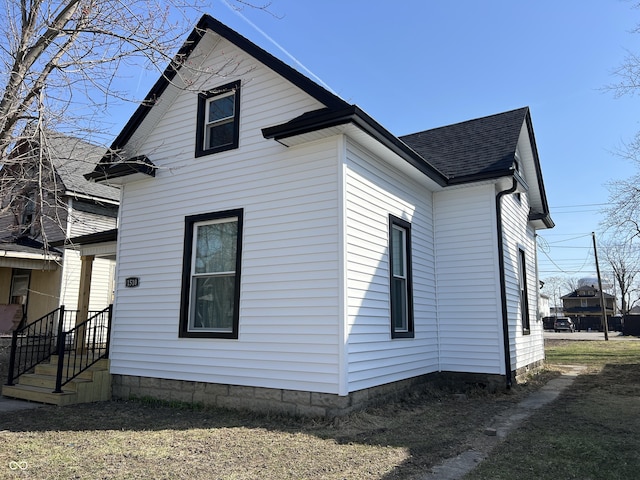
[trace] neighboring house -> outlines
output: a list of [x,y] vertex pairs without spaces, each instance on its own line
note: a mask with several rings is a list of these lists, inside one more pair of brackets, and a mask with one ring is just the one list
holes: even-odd
[[546,317],[551,315],[550,299],[548,295],[543,294],[539,294],[538,301],[539,302],[538,309],[538,317],[541,318]]
[[180,65],[191,65],[194,70],[168,68],[111,146],[115,154],[105,157],[87,177],[105,185],[123,185],[118,238],[118,271],[110,354],[114,397],[142,396],[311,415],[336,415],[440,374],[510,386],[516,374],[541,364],[544,358],[543,329],[538,317],[535,231],[552,226],[528,107],[403,137],[393,135],[357,106],[350,105],[209,16],[203,17],[178,55]]
[[[69,310],[77,309],[81,264],[79,254],[72,250],[64,250],[53,246],[73,237],[115,228],[119,201],[119,189],[86,181],[82,175],[93,170],[106,149],[62,134],[51,133],[46,136],[46,148],[40,148],[41,141],[23,141],[17,149],[22,158],[20,165],[6,166],[0,173],[6,195],[2,200],[2,213],[0,217],[0,304],[23,304],[25,322],[29,323],[63,305]],[[96,260],[93,272],[93,288],[89,308],[93,310],[103,309],[113,301],[115,269],[115,258]],[[42,190],[38,186],[39,177],[43,182]]]
[[[602,304],[600,292],[597,286],[584,284],[569,294],[562,296],[563,311],[566,316],[573,318],[578,329],[586,329],[591,328],[596,329],[601,328],[602,322]],[[616,297],[603,291],[604,300],[606,307],[606,314],[608,318],[611,317],[617,313],[616,302]]]

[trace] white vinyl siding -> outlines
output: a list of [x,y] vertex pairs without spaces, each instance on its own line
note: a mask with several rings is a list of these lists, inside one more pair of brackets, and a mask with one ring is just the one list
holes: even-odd
[[69,219],[69,229],[68,238],[71,238],[83,235],[106,231],[116,228],[117,224],[117,220],[115,216],[112,217],[83,211],[75,209],[72,209]]
[[[505,275],[507,294],[511,357],[511,363],[514,370],[544,359],[543,328],[542,323],[537,315],[538,291],[536,272],[535,241],[534,237],[535,233],[528,224],[529,203],[527,193],[522,193],[519,201],[512,195],[505,196],[502,201],[505,265]],[[525,252],[528,301],[530,325],[529,334],[523,334],[522,315],[520,308],[520,290],[518,264],[519,248]]]
[[[118,285],[111,355],[112,372],[116,374],[338,393],[339,365],[338,190],[336,139],[289,149],[262,137],[261,128],[281,123],[321,105],[223,40],[214,52],[235,57],[242,65],[238,72],[251,72],[242,77],[239,148],[194,159],[197,93],[182,91],[140,149],[159,167],[155,178],[125,186],[121,216]],[[181,272],[183,259],[184,219],[188,215],[243,208],[244,221],[238,340],[178,338]],[[121,280],[129,276],[140,277],[140,286],[135,289],[124,289]],[[220,78],[213,76],[202,90],[215,87]],[[221,84],[235,79],[225,77]]]
[[[347,147],[346,198],[346,249],[348,360],[348,390],[353,391],[437,371],[437,348],[431,192],[409,178],[391,169],[374,156],[349,141]],[[414,338],[392,339],[390,326],[389,213],[411,223],[413,272]]]
[[495,215],[495,188],[492,183],[483,186],[465,187],[439,192],[434,195],[436,254],[437,258],[436,279],[437,285],[441,364],[441,370],[462,372],[504,374],[501,314],[497,250],[497,229]]
[[[94,311],[101,310],[105,308],[113,302],[115,260],[100,258],[95,258],[92,267],[91,286],[89,310]],[[65,305],[66,310],[76,310],[78,304],[80,273],[81,275],[81,260],[78,252],[71,249],[65,249],[63,261],[63,266],[61,284],[60,305]]]
[[[291,148],[263,138],[261,130],[325,106],[227,42],[208,32],[192,58],[209,55],[200,71],[217,72],[222,64],[234,65],[234,70],[197,79],[184,91],[169,87],[163,96],[160,109],[153,108],[126,148],[128,156],[145,155],[157,166],[156,177],[124,185],[120,214],[117,289],[110,359],[113,374],[341,394],[440,371],[505,374],[494,183],[442,189],[390,152],[355,127],[334,130],[335,136],[308,141],[311,135],[291,140]],[[241,209],[243,216],[238,338],[179,338],[185,217]],[[240,80],[239,148],[195,158],[198,93]],[[389,247],[390,215],[410,223],[414,322],[412,338],[391,338]],[[505,258],[509,265],[519,245],[534,259],[533,232],[526,226],[526,194],[517,209],[511,196],[504,198]],[[538,344],[515,334],[517,313],[512,298],[514,277],[507,281],[512,348],[523,346],[524,355],[514,358],[514,367],[538,355]],[[527,271],[530,292],[537,292],[535,270]],[[124,278],[139,277],[139,287],[124,288]],[[531,296],[529,306],[534,313],[538,303]]]

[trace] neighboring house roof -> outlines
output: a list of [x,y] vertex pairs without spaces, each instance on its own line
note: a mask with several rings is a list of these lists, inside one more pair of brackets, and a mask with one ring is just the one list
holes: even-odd
[[134,159],[127,158],[126,146],[153,108],[159,109],[156,119],[171,105],[170,101],[156,102],[167,91],[178,71],[209,30],[229,41],[301,89],[326,107],[309,112],[282,124],[263,128],[263,137],[274,139],[288,146],[295,144],[291,139],[322,131],[328,134],[340,133],[346,124],[354,125],[401,157],[442,187],[458,184],[515,175],[514,162],[521,131],[525,125],[531,142],[533,167],[536,183],[531,193],[536,199],[532,203],[531,220],[541,220],[547,228],[554,225],[550,217],[528,107],[401,137],[393,135],[356,105],[351,105],[223,24],[208,15],[204,15],[192,32],[172,63],[166,69],[111,146],[110,153],[104,157],[92,172],[85,175],[87,179],[108,182],[129,175],[153,175],[153,164],[147,157],[142,163],[139,156]]
[[[25,140],[24,144],[32,155],[38,155],[43,151],[45,158],[49,159],[55,174],[55,185],[47,186],[47,189],[54,188],[59,196],[80,197],[94,202],[109,204],[109,208],[117,208],[120,196],[119,189],[114,187],[91,182],[84,178],[84,174],[93,170],[104,154],[105,148],[68,135],[57,132],[48,131],[42,140],[33,139]],[[51,248],[47,249],[43,243],[23,233],[12,232],[8,230],[2,232],[8,234],[0,239],[0,250],[4,251],[4,256],[19,258],[26,255],[53,256],[60,257],[60,252]],[[15,220],[10,220],[10,212],[5,212],[1,220],[3,227],[7,224],[18,227],[14,224]],[[64,231],[66,227],[58,226],[55,231],[64,236]],[[57,237],[49,231],[46,237],[50,239]],[[66,212],[68,207],[64,205],[55,208],[61,208]],[[25,156],[25,162],[30,160]],[[68,218],[63,214],[61,218]],[[53,181],[47,178],[46,182]],[[39,150],[39,145],[43,145]],[[36,238],[40,238],[39,233]]]
[[83,175],[94,170],[95,166],[103,156],[106,148],[86,142],[80,139],[57,133],[48,136],[48,152],[56,172],[63,184],[65,192],[71,194],[79,194],[112,201],[118,202],[120,197],[119,189],[114,187],[95,183],[87,180]]
[[61,257],[61,252],[54,248],[45,249],[44,244],[26,236],[23,236],[16,239],[4,239],[0,240],[0,257],[8,256],[12,258],[39,259],[59,260]]
[[[577,293],[580,291],[584,291],[584,289],[579,289],[561,297],[561,299],[569,299],[573,298],[580,299],[588,299],[590,298],[599,299],[600,295],[600,291],[596,288],[594,290],[594,295],[586,295]],[[616,298],[615,296],[607,293],[603,292],[604,297],[607,299]]]
[[106,242],[117,241],[118,228],[95,233],[83,235],[67,239],[56,241],[51,243],[51,246],[57,247],[67,245],[65,244],[78,245],[89,245]]

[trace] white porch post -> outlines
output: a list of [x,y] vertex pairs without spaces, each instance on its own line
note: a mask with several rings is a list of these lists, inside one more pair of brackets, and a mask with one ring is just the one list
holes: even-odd
[[[87,320],[88,316],[91,285],[92,268],[95,257],[94,255],[83,255],[81,258],[81,269],[79,290],[78,303],[78,310],[76,318],[76,326]],[[77,332],[76,339],[76,349],[80,354],[84,350],[85,340],[85,331],[83,327]]]

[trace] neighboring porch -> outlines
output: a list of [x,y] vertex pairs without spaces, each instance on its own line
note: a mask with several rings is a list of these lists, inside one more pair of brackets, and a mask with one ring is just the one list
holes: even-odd
[[[104,232],[70,239],[65,248],[79,251],[81,263],[77,310],[67,310],[62,306],[13,332],[10,362],[7,382],[2,389],[2,395],[26,400],[59,405],[109,400],[111,396],[111,380],[108,357],[112,316],[112,304],[100,311],[89,311],[93,265],[96,258],[115,259],[117,230]],[[63,246],[61,242],[52,246]]]
[[62,253],[53,248],[45,250],[43,244],[27,237],[20,237],[10,241],[6,240],[0,242],[0,306],[5,306],[0,315],[0,333],[5,333],[12,330],[14,324],[13,319],[5,318],[7,314],[13,318],[16,307],[20,308],[20,318],[18,323],[22,326],[31,321],[41,317],[59,306],[58,299],[60,289]]
[[89,318],[83,322],[77,323],[80,311],[65,311],[64,306],[30,324],[13,332],[7,382],[2,389],[2,395],[10,397],[50,404],[63,405],[107,400],[111,399],[111,382],[108,360],[112,305],[99,312],[89,312]]

